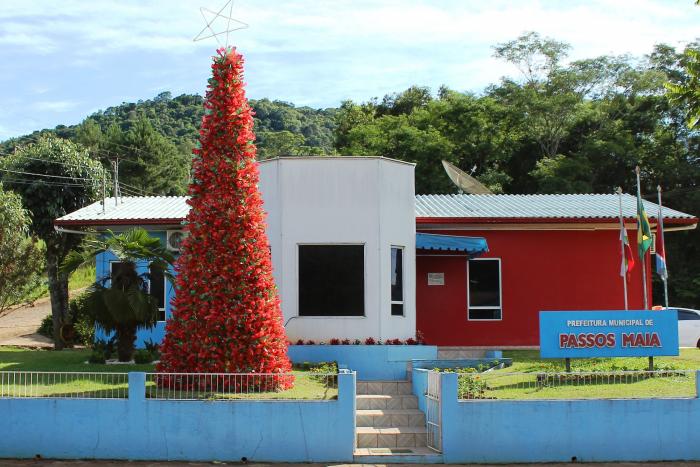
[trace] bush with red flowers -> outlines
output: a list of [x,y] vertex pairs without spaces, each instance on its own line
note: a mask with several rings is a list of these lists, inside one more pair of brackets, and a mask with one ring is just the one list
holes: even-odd
[[[279,300],[273,279],[269,245],[265,230],[265,217],[258,185],[259,175],[254,140],[252,111],[245,96],[243,81],[243,57],[235,49],[221,48],[213,58],[212,73],[206,95],[198,149],[194,151],[188,215],[185,230],[189,234],[182,243],[181,254],[177,262],[176,296],[173,302],[173,317],[168,321],[158,372],[246,373],[286,373],[291,370]],[[291,386],[289,379],[279,379],[282,383],[277,389]]]

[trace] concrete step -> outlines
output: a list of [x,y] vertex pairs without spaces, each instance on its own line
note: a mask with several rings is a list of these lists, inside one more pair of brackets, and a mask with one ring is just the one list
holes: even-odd
[[365,409],[356,411],[356,425],[362,427],[385,427],[408,426],[425,426],[425,416],[423,412],[417,409]]
[[418,401],[416,396],[412,395],[401,395],[397,394],[393,395],[380,395],[358,394],[356,397],[356,410],[379,409],[379,410],[390,409],[418,409]]
[[426,446],[427,431],[425,427],[407,426],[401,426],[397,427],[356,427],[357,443],[357,448],[407,448],[422,447]]
[[416,463],[417,464],[434,464],[443,462],[442,454],[436,452],[426,447],[416,447],[412,448],[357,448],[354,452],[354,463],[359,464],[380,465],[393,463],[402,464]]
[[408,395],[412,394],[412,386],[410,382],[406,381],[357,381],[356,386],[357,394],[366,395],[374,394],[387,395]]

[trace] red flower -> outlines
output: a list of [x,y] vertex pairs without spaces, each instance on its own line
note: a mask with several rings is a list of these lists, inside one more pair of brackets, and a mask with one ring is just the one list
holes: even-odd
[[[272,274],[268,241],[266,237],[262,199],[257,187],[259,178],[254,140],[252,111],[246,99],[243,87],[243,57],[233,49],[219,49],[212,63],[212,73],[204,105],[207,111],[202,121],[199,147],[194,152],[193,181],[189,188],[191,206],[185,229],[190,234],[183,242],[177,265],[176,296],[173,302],[173,316],[168,322],[158,372],[234,372],[285,373],[291,370],[281,312]],[[278,388],[292,385],[292,378],[280,378]]]

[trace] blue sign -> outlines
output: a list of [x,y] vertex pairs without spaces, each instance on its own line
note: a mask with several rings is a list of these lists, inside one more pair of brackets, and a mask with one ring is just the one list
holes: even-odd
[[677,310],[659,311],[541,311],[539,316],[540,322],[540,358],[579,358],[664,356],[679,355],[678,326]]

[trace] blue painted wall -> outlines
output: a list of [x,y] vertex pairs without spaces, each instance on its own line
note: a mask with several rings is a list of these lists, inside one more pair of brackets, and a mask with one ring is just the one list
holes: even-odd
[[411,380],[412,386],[412,393],[417,397],[419,409],[424,412],[426,411],[426,396],[428,384],[428,376],[429,370],[420,368],[414,368],[412,370],[412,376]]
[[[150,340],[156,343],[160,343],[163,339],[165,335],[165,321],[160,321],[152,328],[138,331],[136,343],[136,348],[143,348],[144,342]],[[117,261],[117,258],[110,251],[99,255],[96,259],[96,280],[100,280],[109,276],[110,266],[110,262]],[[170,302],[175,294],[173,283],[168,282],[166,288],[166,301],[165,314],[167,320],[171,315],[171,306]],[[96,325],[95,340],[99,339],[108,340],[112,335],[105,333],[103,329]],[[148,231],[151,236],[159,238],[164,245],[166,241],[166,231]],[[147,272],[148,265],[146,261],[137,263],[137,269],[139,273]]]
[[525,401],[457,401],[457,374],[443,373],[441,377],[443,452],[445,463],[569,462],[574,456],[579,461],[629,461],[700,460],[700,444],[697,437],[700,432],[700,400],[696,398],[682,399],[649,399]]
[[351,373],[339,375],[339,399],[335,401],[161,401],[144,399],[145,373],[131,373],[129,399],[119,400],[63,399],[0,399],[1,426],[3,434],[0,438],[0,458],[29,458],[38,455],[47,458],[213,461],[240,461],[243,456],[251,461],[324,462],[352,461],[354,434],[355,376]]
[[408,362],[415,359],[437,359],[437,347],[424,345],[290,345],[288,354],[293,363],[335,361],[341,366],[356,372],[358,380],[408,380],[407,367]]

